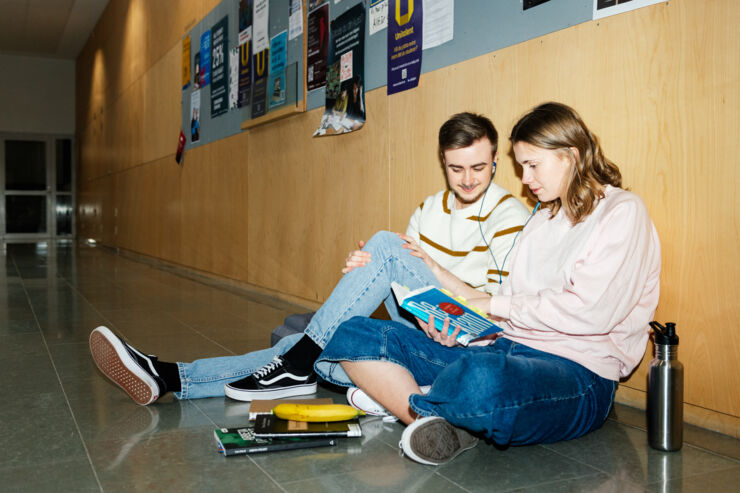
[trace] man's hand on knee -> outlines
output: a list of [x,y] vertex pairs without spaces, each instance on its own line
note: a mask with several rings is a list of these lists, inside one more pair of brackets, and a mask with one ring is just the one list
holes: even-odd
[[345,266],[342,270],[342,274],[347,274],[357,267],[363,267],[368,264],[371,260],[371,256],[370,252],[365,251],[361,250],[365,245],[365,241],[361,240],[358,243],[359,250],[355,250],[350,252],[345,262]]

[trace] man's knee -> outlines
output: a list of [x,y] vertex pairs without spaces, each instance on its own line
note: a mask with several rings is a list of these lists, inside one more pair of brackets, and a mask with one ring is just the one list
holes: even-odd
[[370,239],[362,250],[369,251],[377,251],[381,249],[393,249],[400,248],[404,241],[395,233],[388,231],[377,231]]

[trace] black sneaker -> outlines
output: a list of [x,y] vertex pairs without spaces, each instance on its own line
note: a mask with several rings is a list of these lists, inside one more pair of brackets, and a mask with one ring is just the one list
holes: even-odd
[[417,462],[430,465],[440,465],[448,462],[464,451],[476,446],[479,439],[462,429],[455,427],[441,417],[432,416],[418,419],[409,425],[403,432],[399,446],[404,455]]
[[123,341],[106,327],[100,326],[93,330],[89,339],[91,354],[94,361],[102,373],[123,389],[134,401],[141,405],[148,405],[155,401],[167,391],[164,382],[155,369],[154,362],[158,359],[154,356],[145,355]]
[[272,361],[256,372],[242,379],[225,385],[225,394],[230,398],[241,401],[250,401],[256,399],[274,399],[311,394],[315,393],[317,389],[317,377],[312,371],[308,374],[301,374],[293,369],[289,361],[281,356],[275,356]]

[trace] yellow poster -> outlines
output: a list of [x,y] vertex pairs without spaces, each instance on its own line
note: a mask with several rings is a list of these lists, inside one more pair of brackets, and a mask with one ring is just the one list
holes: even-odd
[[182,86],[183,90],[188,88],[190,80],[191,64],[190,65],[191,42],[190,36],[189,35],[183,39],[182,66]]

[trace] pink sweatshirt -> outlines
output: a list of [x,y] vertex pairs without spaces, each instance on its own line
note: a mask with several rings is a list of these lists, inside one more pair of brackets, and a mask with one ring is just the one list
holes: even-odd
[[658,235],[643,203],[635,194],[607,185],[604,199],[600,200],[595,209],[583,222],[573,226],[562,211],[551,220],[550,210],[542,210],[533,216],[522,232],[518,242],[511,254],[510,275],[504,282],[498,295],[491,299],[491,314],[501,318],[504,337],[536,349],[561,356],[576,362],[605,378],[615,381],[630,374],[644,356],[649,328],[658,302],[661,261]]

